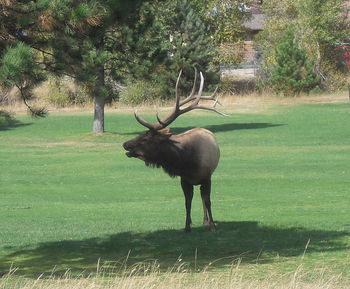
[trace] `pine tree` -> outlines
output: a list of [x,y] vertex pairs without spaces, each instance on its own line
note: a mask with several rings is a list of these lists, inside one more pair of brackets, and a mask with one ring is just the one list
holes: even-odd
[[203,70],[208,66],[213,49],[208,33],[209,29],[192,6],[191,1],[187,0],[178,1],[175,10],[176,16],[171,21],[168,33],[171,37],[171,43],[174,47],[170,52],[172,56],[172,61],[174,66],[190,69],[195,65],[200,69]]
[[[14,55],[18,52],[24,53],[25,59],[30,59],[34,65],[23,68],[21,76],[28,77],[24,82],[20,77],[20,83],[30,83],[26,90],[21,90],[28,95],[22,94],[24,98],[28,100],[29,90],[40,80],[36,78],[38,67],[42,70],[59,76],[68,75],[81,85],[85,86],[87,92],[95,101],[95,109],[93,127],[94,132],[100,133],[104,132],[104,110],[105,104],[111,96],[106,83],[106,76],[112,68],[112,60],[116,47],[114,33],[123,23],[132,22],[137,13],[137,8],[143,0],[105,0],[49,1],[45,0],[31,1],[9,1],[0,1],[0,18],[1,22],[0,33],[0,54],[4,60],[5,54]],[[9,83],[6,79],[11,75],[2,72],[2,81]],[[35,53],[27,54],[29,46]],[[1,67],[4,72],[6,69],[2,60]],[[18,45],[19,40],[27,45],[25,46]],[[27,66],[28,62],[22,64]]]
[[0,79],[5,88],[9,88],[16,87],[20,93],[20,96],[32,115],[38,117],[42,117],[46,115],[46,110],[43,108],[34,108],[27,102],[33,98],[32,90],[37,86],[47,79],[45,74],[37,63],[37,58],[33,49],[22,42],[18,42],[15,46],[7,47],[4,54],[0,68]]
[[292,29],[288,29],[278,44],[275,49],[275,63],[272,69],[272,76],[271,80],[272,88],[278,93],[289,94],[296,95],[303,91],[308,92],[319,84],[320,78],[314,73],[314,63],[308,60],[305,50],[299,47],[297,40],[296,40]]
[[186,0],[169,0],[165,1],[155,1],[144,6],[141,12],[139,23],[129,32],[132,40],[129,45],[133,61],[129,63],[128,70],[137,78],[142,78],[146,80],[157,84],[164,93],[165,96],[171,95],[179,70],[183,70],[182,84],[186,85],[187,82],[193,81],[193,66],[204,72],[208,67],[214,53],[208,25],[204,22],[200,15],[193,5],[192,1]]

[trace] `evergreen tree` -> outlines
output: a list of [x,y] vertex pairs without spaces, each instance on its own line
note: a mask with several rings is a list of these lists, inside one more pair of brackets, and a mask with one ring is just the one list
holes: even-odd
[[0,68],[0,78],[5,88],[9,88],[15,87],[19,90],[21,98],[33,116],[43,117],[47,113],[44,108],[37,109],[29,105],[28,101],[33,98],[32,90],[38,85],[47,78],[45,74],[37,63],[37,58],[33,49],[22,42],[18,42],[15,46],[6,48]]
[[209,64],[212,60],[215,51],[208,25],[203,19],[191,1],[187,0],[167,0],[165,1],[154,1],[145,3],[141,9],[139,21],[133,26],[125,27],[121,36],[125,38],[118,42],[125,46],[119,51],[127,51],[127,53],[118,55],[118,59],[127,57],[129,61],[125,61],[127,69],[134,79],[142,79],[150,85],[145,84],[145,96],[149,87],[157,87],[159,97],[166,98],[172,96],[178,72],[181,68],[184,72],[181,81],[181,87],[189,87],[193,80],[193,66],[204,72],[208,70]]
[[[94,132],[102,133],[104,129],[104,107],[106,102],[111,96],[107,86],[106,77],[111,69],[117,40],[114,36],[114,31],[124,23],[132,22],[134,17],[138,15],[137,8],[142,1],[138,0],[129,1],[125,0],[93,0],[61,1],[57,0],[51,1],[44,0],[32,1],[0,1],[0,18],[1,22],[0,53],[10,53],[11,49],[20,49],[16,44],[19,40],[37,51],[36,55],[31,53],[32,63],[36,63],[32,70],[24,69],[22,75],[34,81],[37,67],[60,76],[69,75],[86,88],[88,93],[95,101],[95,109],[93,127]],[[6,73],[2,73],[3,77],[7,77]],[[2,66],[7,65],[3,60]],[[34,85],[30,85],[27,90],[32,87]],[[22,68],[17,65],[18,70]]]
[[308,60],[305,50],[300,48],[294,36],[294,33],[292,29],[288,29],[275,49],[275,63],[272,69],[272,76],[271,81],[273,89],[278,93],[289,94],[298,94],[303,91],[308,92],[313,88],[318,85],[320,78],[314,73],[314,63]]
[[[148,98],[151,91],[161,98],[167,98],[173,95],[178,70],[183,69],[183,77],[181,78],[180,89],[189,89],[193,83],[193,66],[206,73],[207,84],[218,79],[212,59],[217,55],[218,35],[215,24],[219,23],[218,18],[219,14],[208,16],[208,6],[213,10],[215,3],[225,3],[235,11],[236,6],[230,6],[234,1],[220,0],[200,1],[178,0],[156,0],[145,3],[141,9],[139,21],[133,26],[125,27],[123,33],[119,34],[124,38],[120,43],[126,46],[119,50],[128,52],[118,54],[118,60],[127,57],[126,63],[128,64],[127,71],[135,79],[143,79],[135,84],[135,90],[130,85],[130,94],[128,89],[124,91],[122,97],[131,95],[131,90],[140,92],[144,91],[144,99]],[[143,96],[135,97],[136,101],[143,99]]]
[[195,67],[199,70],[204,72],[208,70],[209,65],[214,55],[215,51],[212,43],[210,39],[210,35],[209,28],[193,7],[192,1],[188,0],[173,1],[174,4],[168,5],[169,13],[172,13],[173,17],[166,17],[163,13],[163,17],[159,19],[164,24],[167,41],[168,58],[165,63],[167,70],[172,72],[172,79],[175,81],[177,73],[181,68],[184,72],[183,85],[189,87],[193,81],[193,67]]

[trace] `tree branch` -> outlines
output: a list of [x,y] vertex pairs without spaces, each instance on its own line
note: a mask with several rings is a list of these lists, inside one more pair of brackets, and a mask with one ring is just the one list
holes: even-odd
[[44,117],[47,115],[47,111],[45,107],[37,109],[31,107],[28,103],[27,100],[27,98],[23,91],[25,88],[22,87],[16,84],[17,85],[15,85],[20,92],[21,97],[24,103],[30,112],[33,117]]

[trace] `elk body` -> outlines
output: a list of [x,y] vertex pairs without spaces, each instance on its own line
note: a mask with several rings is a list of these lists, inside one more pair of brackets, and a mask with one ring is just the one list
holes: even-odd
[[[219,100],[215,97],[215,91],[212,96],[206,97],[201,96],[203,88],[204,79],[202,73],[200,73],[201,81],[199,90],[197,95],[195,95],[196,72],[193,88],[191,93],[185,100],[181,101],[177,91],[179,80],[181,75],[181,71],[176,84],[176,101],[174,110],[166,119],[161,120],[157,114],[158,123],[154,124],[148,123],[135,112],[135,116],[138,122],[150,130],[128,141],[123,144],[127,156],[137,158],[144,161],[147,166],[161,167],[167,173],[172,177],[179,176],[181,179],[181,186],[185,196],[186,217],[185,230],[188,233],[191,229],[191,208],[194,186],[200,185],[201,196],[203,205],[204,216],[203,223],[209,226],[211,231],[215,232],[216,228],[212,217],[210,196],[211,190],[211,177],[218,164],[220,156],[219,148],[213,133],[208,130],[201,128],[195,128],[180,134],[172,134],[167,126],[175,120],[180,115],[194,109],[202,109],[211,110],[223,115],[225,115],[214,109]],[[214,101],[213,107],[206,107],[198,105],[200,100]],[[188,107],[182,108],[185,104]]]

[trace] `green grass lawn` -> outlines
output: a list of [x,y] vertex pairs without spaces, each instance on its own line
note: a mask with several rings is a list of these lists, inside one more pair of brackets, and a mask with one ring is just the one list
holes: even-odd
[[141,161],[127,158],[121,146],[123,142],[144,131],[131,114],[107,113],[106,118],[106,134],[97,136],[89,133],[92,119],[90,114],[80,113],[52,114],[45,119],[38,120],[22,115],[10,119],[0,114],[0,276],[8,271],[10,267],[18,267],[16,274],[34,278],[43,273],[49,274],[54,270],[58,275],[70,268],[73,273],[94,272],[97,263],[118,266],[128,257],[128,264],[156,258],[164,270],[180,261],[189,262],[190,268],[201,269],[210,263],[213,270],[224,270],[232,263],[241,262],[241,268],[252,274],[254,278],[264,278],[265,272],[290,272],[302,264],[307,269],[327,268],[327,274],[343,274],[344,278],[350,277],[350,103],[289,106],[277,106],[263,114],[235,114],[228,118],[208,113],[192,113],[182,117],[171,126],[176,133],[195,125],[208,128],[216,134],[221,150],[221,161],[213,177],[213,214],[219,230],[216,234],[201,226],[202,207],[198,190],[193,201],[193,231],[189,234],[183,233],[185,215],[184,200],[178,178],[171,179],[160,169],[147,168]]

